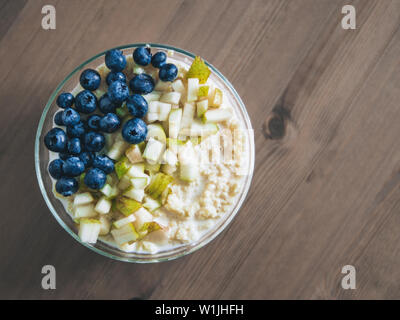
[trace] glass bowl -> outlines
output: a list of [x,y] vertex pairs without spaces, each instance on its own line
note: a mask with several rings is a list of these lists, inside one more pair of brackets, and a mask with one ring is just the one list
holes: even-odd
[[[211,77],[219,87],[224,89],[230,95],[229,99],[240,121],[244,124],[248,145],[249,157],[247,173],[236,203],[230,212],[226,213],[213,228],[209,230],[198,240],[178,247],[152,254],[148,253],[126,253],[99,240],[95,245],[81,242],[74,222],[60,201],[54,195],[52,181],[48,173],[49,153],[43,142],[44,135],[53,127],[53,118],[55,113],[60,110],[56,104],[56,98],[62,91],[69,92],[79,83],[80,71],[87,68],[95,68],[104,63],[105,52],[96,55],[83,63],[74,70],[62,81],[51,95],[41,116],[37,131],[35,143],[35,168],[40,189],[47,205],[54,217],[65,230],[77,241],[88,248],[106,257],[121,261],[139,263],[150,263],[171,260],[191,253],[207,244],[223,231],[232,220],[242,206],[249,189],[252,178],[254,167],[255,151],[252,127],[247,111],[239,95],[230,83],[218,70],[206,61],[205,62],[212,71]],[[117,47],[126,54],[131,54],[135,48],[146,45],[157,51],[163,51],[174,50],[174,59],[191,63],[195,55],[184,50],[166,45],[147,43],[138,43]]]

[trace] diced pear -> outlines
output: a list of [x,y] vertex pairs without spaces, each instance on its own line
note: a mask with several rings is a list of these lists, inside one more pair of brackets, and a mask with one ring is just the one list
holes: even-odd
[[98,201],[94,209],[97,212],[101,214],[105,214],[109,213],[112,205],[112,201],[103,196]]
[[99,190],[103,195],[109,199],[113,199],[114,198],[118,195],[119,191],[117,187],[116,186],[112,186],[109,184],[105,184],[102,189]]
[[143,208],[141,208],[135,212],[134,215],[136,216],[136,220],[134,223],[136,230],[140,230],[145,223],[153,221],[153,215]]
[[165,132],[163,128],[160,124],[149,124],[147,127],[147,133],[146,140],[148,140],[151,138],[152,138],[161,142],[165,144],[166,142],[166,136]]
[[[180,139],[176,139],[168,138],[167,141],[167,147],[168,147],[170,151],[174,152],[176,155],[178,152],[179,148],[185,144],[185,141]],[[183,131],[185,131],[184,129]]]
[[97,98],[99,99],[107,92],[102,91],[104,90],[97,89],[94,93]]
[[165,244],[169,241],[168,236],[167,229],[160,229],[153,232],[149,233],[145,236],[144,240],[161,245]]
[[195,105],[191,103],[186,103],[184,107],[181,121],[180,130],[181,131],[187,128],[191,128],[190,127],[193,121],[195,112]]
[[191,141],[188,141],[185,146],[180,148],[178,155],[179,160],[180,164],[179,169],[180,167],[180,178],[185,181],[191,182],[192,181],[197,180],[199,172],[198,163],[198,159],[192,145]]
[[[159,249],[157,245],[149,241],[145,241],[144,240],[140,241],[140,248],[144,251],[152,254],[157,252]],[[140,235],[143,236],[145,235]]]
[[148,177],[137,177],[130,179],[130,182],[133,188],[138,189],[144,189],[147,185],[149,181],[150,178]]
[[178,73],[177,78],[181,79],[185,79],[188,71],[187,72],[187,68],[184,66],[179,65],[177,66],[178,68]]
[[161,167],[161,171],[166,174],[168,175],[172,175],[177,170],[177,166],[175,165],[162,164]]
[[181,97],[181,93],[177,92],[166,92],[165,94],[164,92],[160,98],[160,101],[166,103],[168,103],[174,105],[178,105]]
[[129,144],[128,143],[124,141],[118,140],[112,146],[107,153],[107,156],[112,159],[115,160],[116,160],[120,159],[124,152],[129,146]]
[[137,177],[141,177],[145,176],[144,173],[145,168],[145,164],[143,163],[139,163],[132,165],[129,170],[128,169],[127,176],[129,176],[131,178]]
[[118,229],[115,229],[111,230],[111,234],[112,234],[116,243],[121,246],[125,243],[135,241],[138,239],[139,235],[136,231],[135,228],[132,223],[129,223]]
[[187,100],[187,102],[193,102],[197,100],[198,98],[199,83],[199,79],[197,78],[189,78],[188,81]]
[[210,106],[215,107],[220,107],[223,101],[223,95],[222,91],[218,88],[215,88],[214,93],[212,97],[210,102]]
[[207,98],[196,103],[197,111],[197,117],[201,118],[200,117],[208,110],[208,102]]
[[131,145],[125,152],[126,157],[127,157],[132,164],[140,162],[143,162],[141,151],[138,145]]
[[166,202],[169,195],[172,192],[170,187],[168,187],[162,192],[161,197],[161,203],[164,205]]
[[158,102],[158,120],[160,121],[164,121],[168,120],[169,114],[172,108],[172,106],[170,103]]
[[133,73],[137,75],[138,74],[140,74],[145,73],[145,69],[140,66],[136,64],[133,67]]
[[185,87],[182,81],[183,80],[178,79],[176,80],[172,83],[172,89],[176,92],[178,92],[182,94],[185,92]]
[[151,164],[157,164],[165,148],[165,144],[153,138],[150,138],[147,144],[143,154],[143,158],[144,158]]
[[79,228],[79,232],[78,234],[82,242],[91,243],[96,243],[100,232],[101,226],[101,224],[99,220],[93,219],[81,219],[80,221]]
[[146,193],[150,196],[155,199],[157,199],[173,180],[173,177],[170,176],[163,173],[157,173],[157,174],[153,176],[151,180],[149,185],[146,188]]
[[187,142],[189,141],[191,142],[193,146],[198,145],[200,142],[201,144],[202,137],[200,136],[192,136],[191,138],[190,136]]
[[183,131],[184,134],[188,136],[195,137],[206,137],[214,134],[218,132],[219,129],[217,124],[215,123],[202,123],[199,119],[195,119],[191,125],[190,129],[187,129]]
[[132,252],[137,251],[138,247],[138,242],[133,242],[129,243],[125,243],[120,246],[120,249],[124,251],[125,252]]
[[207,85],[203,85],[199,87],[198,96],[199,98],[203,97],[207,97],[208,96],[210,87]]
[[186,75],[186,78],[198,78],[200,83],[202,84],[206,83],[206,82],[208,78],[211,73],[211,71],[202,59],[198,56],[196,56],[191,65]]
[[230,110],[228,109],[213,109],[205,112],[202,119],[203,119],[203,122],[222,122],[228,120],[232,117],[232,114]]
[[158,113],[154,113],[148,112],[145,117],[147,123],[152,123],[159,120],[158,117],[159,119],[159,115]]
[[139,202],[143,202],[142,201],[144,197],[144,189],[136,189],[132,187],[131,187],[123,193],[124,196],[135,200]]
[[128,188],[131,185],[130,178],[128,175],[124,175],[120,180],[118,184],[119,185],[117,185],[120,190],[124,190]]
[[180,109],[172,109],[169,115],[169,138],[171,138],[176,139],[178,136],[181,124],[182,114],[182,109],[178,108]]
[[159,163],[149,164],[151,163],[145,162],[145,171],[149,173],[149,174],[153,174],[159,172],[160,170],[161,164]]
[[129,115],[129,112],[127,108],[125,102],[122,106],[117,108],[115,113],[117,114],[119,118],[123,119],[124,118],[128,115]]
[[89,192],[85,192],[83,193],[77,194],[74,199],[74,203],[73,201],[74,206],[77,206],[86,204],[90,203],[94,201],[94,199],[91,193]]
[[106,178],[106,183],[110,185],[113,185],[114,184],[114,180],[111,175],[107,175]]
[[157,100],[153,100],[155,101],[150,101],[148,105],[148,113],[157,113],[158,115],[159,109],[159,101]]
[[95,217],[97,216],[97,212],[94,210],[94,206],[91,202],[90,204],[83,205],[75,207],[74,212],[74,218],[90,218]]
[[163,164],[167,164],[172,166],[176,166],[176,165],[178,161],[176,154],[172,151],[168,149],[166,149],[161,159]]
[[116,163],[115,164],[115,171],[119,179],[127,173],[131,166],[132,165],[129,160],[126,156],[124,156]]
[[150,102],[154,101],[158,101],[161,96],[162,93],[161,92],[153,91],[151,93],[144,95],[143,94],[143,98],[148,102],[146,103],[150,104]]
[[105,64],[104,62],[103,64],[97,67],[96,70],[99,73],[102,80],[105,80],[110,71]]
[[118,229],[129,223],[134,222],[136,220],[136,216],[133,214],[132,214],[128,216],[117,220],[113,222],[113,226]]
[[111,226],[111,222],[109,217],[105,215],[101,215],[99,218],[99,222],[101,223],[101,226],[99,235],[103,235],[102,236],[106,235],[110,232]]
[[171,89],[171,83],[169,82],[165,82],[161,80],[159,80],[156,84],[154,90],[157,91],[170,91]]
[[161,226],[155,221],[150,221],[148,222],[144,222],[138,231],[139,233],[142,237],[146,235],[147,234],[154,232],[161,229]]
[[192,164],[181,164],[180,167],[180,178],[184,181],[191,182],[197,180],[198,176],[198,167]]
[[161,207],[161,205],[160,201],[146,196],[144,199],[143,207],[147,209],[148,211],[152,212]]
[[137,201],[124,196],[120,196],[114,200],[115,208],[119,211],[126,216],[130,215],[136,211],[140,208],[141,208],[141,204]]

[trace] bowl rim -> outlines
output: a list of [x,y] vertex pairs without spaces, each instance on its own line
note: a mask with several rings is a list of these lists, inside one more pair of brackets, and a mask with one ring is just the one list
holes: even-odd
[[[249,172],[241,196],[239,196],[238,201],[228,218],[215,230],[211,234],[188,249],[170,256],[155,258],[151,258],[151,254],[148,259],[135,258],[118,256],[112,253],[104,251],[90,244],[82,242],[79,237],[63,220],[58,214],[56,209],[53,206],[47,194],[40,169],[40,140],[46,116],[58,94],[71,77],[87,65],[98,58],[105,55],[107,51],[115,49],[124,50],[145,46],[167,50],[172,50],[195,59],[196,55],[191,52],[169,45],[149,42],[147,43],[136,43],[123,45],[108,49],[95,55],[82,63],[64,78],[52,93],[49,98],[41,115],[36,133],[34,150],[35,170],[40,190],[48,208],[59,224],[77,241],[84,246],[103,256],[119,261],[133,263],[154,263],[173,260],[190,254],[205,246],[225,230],[239,211],[248,195],[254,171],[255,159],[255,150],[254,135],[249,133]],[[253,132],[253,128],[246,108],[241,98],[233,86],[223,74],[209,62],[202,58],[206,64],[227,86],[236,100],[242,112],[242,115],[249,131]]]

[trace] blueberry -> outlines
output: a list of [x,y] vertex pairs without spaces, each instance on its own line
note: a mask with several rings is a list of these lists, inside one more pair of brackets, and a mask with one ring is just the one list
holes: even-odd
[[100,169],[96,168],[92,168],[88,170],[89,171],[85,174],[84,181],[84,182],[89,188],[99,190],[97,189],[101,189],[104,185],[106,181],[106,176],[105,172]]
[[100,169],[106,173],[107,174],[109,174],[114,171],[114,162],[108,157],[104,155],[98,155],[94,158],[93,163],[93,167],[96,168]]
[[70,196],[78,191],[79,185],[77,181],[75,179],[71,178],[67,178],[63,177],[64,178],[59,179],[56,184],[56,191],[65,197]]
[[129,89],[126,83],[119,81],[114,81],[116,82],[112,82],[108,89],[108,96],[111,101],[115,104],[119,104],[125,101],[129,95]]
[[94,157],[94,154],[91,152],[82,152],[79,156],[80,160],[83,162],[86,169],[92,166]]
[[137,118],[129,120],[125,123],[122,129],[122,135],[125,140],[129,143],[133,144],[137,144],[145,140],[147,135],[147,127],[144,121],[138,118]]
[[64,126],[64,121],[63,123],[62,117],[63,111],[60,111],[56,113],[54,117],[54,121],[56,125],[60,126]]
[[95,132],[90,132],[84,135],[84,142],[85,150],[92,152],[98,152],[104,147],[105,143],[105,138],[103,134]]
[[154,89],[154,82],[153,78],[149,75],[143,73],[138,75],[137,75],[133,78],[130,80],[129,85],[131,89],[134,93],[141,94],[147,94],[153,91]]
[[86,127],[84,122],[80,121],[80,122],[74,125],[70,126],[68,126],[66,130],[67,132],[68,137],[73,138],[82,138],[86,131]]
[[162,81],[166,82],[167,81],[172,81],[176,79],[178,72],[178,71],[177,67],[173,64],[172,64],[169,63],[162,66],[159,71],[159,77]]
[[63,171],[64,175],[70,177],[74,177],[78,176],[83,173],[85,169],[85,165],[84,164],[80,159],[81,158],[77,157],[73,156],[74,157],[70,157],[64,161],[63,167]]
[[78,155],[82,152],[82,148],[80,139],[78,138],[73,138],[68,140],[67,147],[68,153],[72,155]]
[[139,118],[143,118],[147,112],[148,110],[148,104],[146,100],[141,95],[137,94],[132,94],[134,95],[129,96],[126,102],[126,105],[130,113],[135,117]]
[[59,159],[54,159],[56,160],[51,161],[48,169],[51,176],[55,179],[59,179],[62,177],[63,173],[63,160]]
[[101,78],[99,73],[95,70],[91,69],[86,69],[81,73],[80,78],[80,83],[83,88],[92,91],[97,90],[99,87],[101,82]]
[[112,133],[119,129],[121,125],[121,122],[118,116],[114,113],[108,113],[103,117],[102,117],[99,124],[101,132],[102,131],[108,133]]
[[160,68],[164,65],[165,65],[167,59],[167,55],[163,52],[159,51],[161,52],[158,52],[154,55],[153,56],[151,60],[151,64],[156,68]]
[[126,58],[123,54],[122,51],[115,49],[108,51],[105,56],[105,62],[107,67],[111,70],[115,72],[118,72],[123,70],[126,66],[127,62],[126,63]]
[[133,53],[133,58],[136,64],[143,66],[144,66],[148,65],[151,61],[152,56],[151,53],[150,48],[146,47],[139,47],[135,49]]
[[64,109],[72,106],[74,102],[74,96],[70,93],[61,93],[58,97],[56,101],[56,102],[59,107]]
[[71,108],[66,108],[63,112],[62,116],[62,120],[65,125],[67,126],[71,126],[79,123],[80,121],[80,116],[78,112]]
[[61,160],[65,160],[72,156],[73,155],[71,155],[68,153],[59,153],[59,157]]
[[111,101],[108,94],[106,93],[100,98],[99,103],[99,108],[101,112],[105,114],[111,112],[113,112],[114,113],[119,106],[120,108],[120,103],[115,103]]
[[46,146],[50,151],[59,152],[63,152],[66,150],[67,142],[67,137],[65,133],[62,129],[58,128],[53,128],[46,134],[44,138],[44,142]]
[[107,75],[106,80],[107,84],[109,85],[113,82],[117,81],[126,82],[126,77],[124,73],[120,72],[114,72],[112,71]]
[[95,131],[99,131],[100,127],[99,124],[101,117],[99,115],[95,114],[90,116],[89,116],[87,120],[87,125],[89,129]]
[[83,113],[88,114],[93,112],[96,110],[98,102],[96,97],[91,91],[87,90],[82,90],[76,97],[75,102],[76,110]]

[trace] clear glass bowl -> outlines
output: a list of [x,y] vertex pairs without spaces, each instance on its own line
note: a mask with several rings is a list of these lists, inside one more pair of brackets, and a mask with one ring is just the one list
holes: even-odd
[[[223,231],[232,220],[242,206],[249,189],[252,178],[254,167],[255,151],[252,127],[245,107],[237,92],[226,78],[212,65],[206,62],[212,72],[211,76],[218,86],[230,94],[230,101],[238,116],[245,126],[248,142],[249,157],[247,174],[236,204],[232,207],[232,211],[227,213],[217,224],[197,241],[175,248],[153,254],[137,253],[126,253],[101,241],[93,245],[81,242],[74,222],[61,203],[54,195],[52,191],[52,181],[48,173],[49,153],[43,142],[43,137],[53,126],[53,118],[55,113],[60,110],[56,104],[56,97],[63,91],[70,92],[79,82],[80,71],[87,68],[96,68],[104,62],[105,51],[87,60],[70,73],[58,86],[50,97],[41,116],[37,131],[35,143],[35,168],[40,189],[47,205],[53,215],[63,228],[77,241],[88,248],[100,254],[113,259],[127,262],[142,263],[150,263],[171,260],[191,253],[207,244]],[[195,55],[181,49],[165,45],[146,43],[138,43],[117,47],[126,54],[131,54],[136,47],[148,45],[156,51],[174,50],[174,59],[191,63]]]

